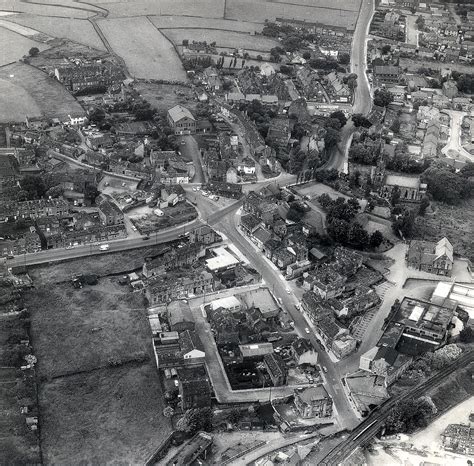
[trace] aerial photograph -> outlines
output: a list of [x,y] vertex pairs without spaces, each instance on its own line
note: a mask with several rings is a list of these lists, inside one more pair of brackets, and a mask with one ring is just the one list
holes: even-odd
[[0,466],[452,466],[474,466],[474,0],[0,0]]

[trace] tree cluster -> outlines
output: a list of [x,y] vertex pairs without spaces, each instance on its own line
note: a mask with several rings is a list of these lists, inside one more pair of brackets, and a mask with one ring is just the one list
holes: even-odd
[[468,175],[469,171],[466,170],[456,174],[451,167],[435,166],[431,166],[422,174],[422,181],[426,183],[428,192],[435,200],[453,205],[459,204],[462,200],[470,197],[474,191],[474,183],[468,179]]
[[416,400],[406,400],[397,404],[392,408],[388,417],[385,422],[386,434],[409,433],[414,431],[419,428],[426,427],[431,417],[436,409],[431,401],[426,398],[420,398]]
[[199,431],[210,431],[212,427],[212,418],[213,414],[211,408],[196,408],[187,410],[183,416],[178,421],[176,426],[178,431],[184,432],[190,436],[193,435]]
[[239,110],[247,113],[248,118],[254,122],[259,132],[263,138],[267,137],[269,126],[270,128],[271,121],[277,114],[273,108],[262,105],[262,103],[255,100],[248,103],[242,103],[239,108]]
[[377,89],[374,94],[374,105],[381,107],[386,107],[392,102],[394,98],[392,94],[388,91],[384,89]]

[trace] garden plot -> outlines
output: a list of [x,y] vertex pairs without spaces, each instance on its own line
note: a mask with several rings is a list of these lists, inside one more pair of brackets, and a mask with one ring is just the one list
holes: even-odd
[[173,46],[165,36],[145,17],[135,17],[105,20],[98,22],[99,26],[116,54],[123,58],[131,75],[137,78],[180,81],[186,81],[186,73]]

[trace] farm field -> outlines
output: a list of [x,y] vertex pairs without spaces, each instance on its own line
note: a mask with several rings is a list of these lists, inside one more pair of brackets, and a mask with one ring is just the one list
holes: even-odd
[[189,28],[194,29],[220,29],[228,31],[249,32],[261,32],[263,28],[263,25],[250,22],[212,18],[207,18],[183,16],[151,16],[150,19],[158,28],[163,29]]
[[196,16],[208,18],[223,18],[225,0],[116,0],[112,1],[106,0],[89,0],[89,4],[101,6],[107,9],[110,13],[109,17],[115,17],[135,15],[173,15]]
[[[25,37],[11,30],[1,26],[2,19],[0,22],[0,66],[17,61],[25,55],[27,55],[30,48],[36,47],[40,50],[45,50],[48,46]],[[11,25],[14,27],[17,25],[13,24]]]
[[133,86],[136,91],[148,102],[159,111],[166,111],[170,108],[178,104],[183,105],[192,110],[196,107],[198,103],[194,98],[194,94],[192,89],[181,85],[158,84],[152,83],[136,82]]
[[25,293],[25,305],[31,312],[31,327],[32,337],[35,342],[35,355],[39,358],[37,367],[39,376],[55,377],[79,371],[92,371],[114,362],[123,362],[152,356],[150,328],[145,314],[143,295],[129,292],[128,287],[119,285],[117,279],[101,278],[97,285],[86,285],[81,289],[74,288],[71,282],[57,283],[52,289],[51,284],[40,286],[35,284],[36,288]]
[[22,63],[17,62],[0,68],[0,122],[19,121],[24,121],[26,115],[31,116],[44,116],[48,118],[65,118],[68,114],[83,115],[84,111],[80,105],[66,90],[61,84],[38,69]]
[[[63,0],[48,2],[48,0],[44,0],[40,3],[31,3],[19,0],[2,0],[0,4],[0,8],[5,11],[11,11],[19,13],[29,13],[34,15],[79,18],[86,18],[95,15],[98,10],[97,8],[90,4],[81,6],[72,0]],[[51,2],[51,6],[47,4]]]
[[179,58],[170,41],[145,17],[112,19],[97,22],[115,52],[123,58],[131,75],[137,78],[183,81],[187,79]]
[[54,37],[65,38],[101,50],[105,50],[105,47],[90,22],[83,20],[64,18],[56,18],[24,14],[19,15],[13,15],[8,17],[8,21],[23,25],[37,30]]
[[157,370],[153,361],[140,364],[131,364],[58,379],[44,383],[40,389],[40,402],[42,419],[41,440],[45,464],[145,464],[146,461],[171,431],[170,421],[163,417],[164,399]]
[[257,36],[239,32],[231,31],[225,31],[206,29],[193,29],[168,29],[163,32],[175,45],[181,45],[183,39],[188,39],[190,42],[194,41],[206,41],[209,43],[216,42],[217,47],[236,48],[241,48],[262,51],[269,51],[270,49],[279,45],[278,41],[262,36]]
[[302,20],[318,22],[329,25],[336,25],[350,28],[354,28],[357,18],[357,13],[360,2],[350,2],[349,6],[343,6],[342,0],[337,0],[328,7],[328,1],[321,2],[325,6],[318,6],[320,2],[316,2],[311,6],[301,6],[302,2],[297,1],[295,4],[287,3],[258,1],[254,0],[227,0],[226,7],[225,18],[244,21],[250,21],[263,23],[267,19],[274,21],[276,17],[292,18]]

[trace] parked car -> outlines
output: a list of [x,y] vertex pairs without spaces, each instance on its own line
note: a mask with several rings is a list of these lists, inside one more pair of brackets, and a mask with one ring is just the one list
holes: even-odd
[[307,327],[304,329],[306,334],[310,334],[310,329]]

